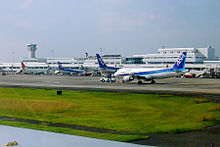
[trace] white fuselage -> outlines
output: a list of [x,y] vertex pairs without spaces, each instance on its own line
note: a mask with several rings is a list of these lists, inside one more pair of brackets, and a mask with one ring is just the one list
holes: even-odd
[[119,69],[114,75],[114,76],[119,77],[121,77],[135,75],[137,78],[146,80],[157,79],[161,78],[174,77],[182,74],[185,72],[178,72],[174,70],[171,68],[159,68],[155,69],[154,67],[154,69],[150,68],[125,68],[123,69]]
[[47,74],[48,73],[48,69],[37,69],[29,67],[25,67],[23,70],[24,73],[31,74]]

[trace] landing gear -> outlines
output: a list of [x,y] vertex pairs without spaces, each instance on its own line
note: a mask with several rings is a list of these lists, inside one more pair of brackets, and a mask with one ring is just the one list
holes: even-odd
[[113,78],[107,78],[103,77],[99,80],[104,83],[104,82],[111,83],[117,81]]
[[99,80],[104,83],[106,81],[102,78]]
[[143,84],[143,82],[139,80],[138,83],[139,85]]
[[151,84],[155,84],[156,83],[154,79],[152,79],[151,82]]

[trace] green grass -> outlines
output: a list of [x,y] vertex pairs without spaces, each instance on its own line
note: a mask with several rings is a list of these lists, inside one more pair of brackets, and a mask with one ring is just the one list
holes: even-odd
[[[0,88],[0,117],[13,117],[21,119],[30,119],[55,123],[73,124],[83,126],[115,130],[124,132],[149,134],[154,133],[171,133],[180,132],[203,129],[205,127],[217,124],[220,120],[220,112],[217,104],[208,102],[206,99],[199,99],[186,97],[172,96],[166,95],[164,96],[148,94],[123,93],[119,92],[98,92],[76,91],[65,90],[61,96],[56,96],[56,90],[44,89],[33,89],[11,88]],[[43,129],[45,130],[66,133],[92,137],[120,141],[126,141],[146,138],[146,136],[134,135],[119,135],[104,133],[98,133],[62,128],[48,127],[41,125],[36,125],[17,122],[12,122],[0,121],[1,124],[13,125],[18,126],[37,129]]]

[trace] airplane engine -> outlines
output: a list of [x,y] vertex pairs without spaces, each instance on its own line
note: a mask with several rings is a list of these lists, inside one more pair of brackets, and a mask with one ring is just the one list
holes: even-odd
[[132,76],[124,76],[123,78],[123,82],[128,82],[134,80],[134,77]]

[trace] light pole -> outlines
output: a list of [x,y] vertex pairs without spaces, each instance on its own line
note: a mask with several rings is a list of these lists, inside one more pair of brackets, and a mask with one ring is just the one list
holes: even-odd
[[100,49],[100,56],[102,56],[102,51],[103,51],[101,47]]
[[54,49],[51,50],[52,56],[52,68],[50,69],[54,70],[55,69],[54,66]]
[[12,65],[11,70],[13,73],[14,67],[15,57],[15,53],[16,52],[12,51]]

